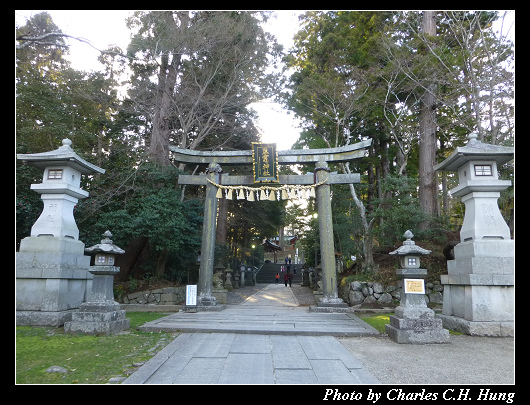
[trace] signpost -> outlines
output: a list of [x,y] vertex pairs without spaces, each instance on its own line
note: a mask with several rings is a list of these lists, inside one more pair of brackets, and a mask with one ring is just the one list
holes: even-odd
[[186,311],[192,312],[196,312],[197,310],[197,285],[186,285]]

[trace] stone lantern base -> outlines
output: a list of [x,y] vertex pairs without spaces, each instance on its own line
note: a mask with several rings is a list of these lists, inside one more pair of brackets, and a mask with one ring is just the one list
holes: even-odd
[[125,318],[126,311],[120,309],[120,304],[114,301],[113,294],[113,282],[114,274],[119,273],[119,267],[109,266],[91,266],[90,271],[94,276],[92,287],[92,291],[87,302],[80,305],[79,311],[72,315],[72,322],[66,322],[64,326],[64,332],[73,334],[80,333],[88,335],[108,335],[130,328],[130,320]]
[[441,281],[444,286],[444,297],[442,314],[437,316],[443,320],[444,326],[469,335],[488,336],[514,336],[514,240],[479,240],[459,243],[454,249],[455,259],[447,262],[449,274],[441,276]]
[[[405,286],[403,285],[400,305],[395,310],[395,315],[390,317],[390,324],[385,325],[385,330],[391,339],[398,343],[418,344],[445,343],[449,341],[449,331],[443,328],[441,319],[436,318],[433,310],[427,307],[424,294],[417,294],[405,293]],[[398,275],[404,278],[423,279],[427,274],[426,269],[402,269],[397,271]]]
[[79,311],[72,314],[72,322],[66,322],[64,326],[65,333],[75,334],[80,333],[86,335],[108,335],[128,329],[130,326],[130,320],[125,318],[126,310],[120,310],[120,304],[115,302],[109,302],[107,303],[85,303],[80,306]]
[[22,326],[52,326],[59,327],[68,321],[86,298],[91,288],[93,275],[89,273],[90,257],[84,255],[84,244],[80,241],[64,237],[41,236],[24,238],[20,245],[20,252],[16,253],[16,324]]

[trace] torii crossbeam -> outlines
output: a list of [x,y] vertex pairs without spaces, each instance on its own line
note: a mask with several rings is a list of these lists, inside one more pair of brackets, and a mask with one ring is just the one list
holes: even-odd
[[[327,162],[345,162],[364,157],[371,144],[371,139],[351,145],[337,148],[292,150],[278,151],[278,164],[300,164],[315,163],[315,175],[279,175],[279,185],[313,185],[319,183],[324,183],[316,188],[316,194],[320,235],[323,297],[317,305],[325,310],[348,307],[338,296],[333,235],[330,189],[331,184],[360,183],[360,174],[331,174]],[[217,301],[212,295],[212,279],[213,275],[217,212],[218,202],[216,197],[217,189],[216,184],[227,186],[248,186],[256,184],[252,175],[231,176],[226,174],[222,175],[221,165],[252,165],[252,151],[218,151],[214,152],[190,150],[169,146],[175,161],[188,164],[209,164],[206,174],[194,175],[179,175],[179,185],[206,185],[206,194],[199,275],[197,305],[203,309],[217,306]]]

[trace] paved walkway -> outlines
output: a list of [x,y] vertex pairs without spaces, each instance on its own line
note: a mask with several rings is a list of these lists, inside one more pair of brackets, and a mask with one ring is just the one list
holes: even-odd
[[[124,384],[364,384],[514,384],[514,338],[475,337],[463,335],[451,336],[449,343],[429,345],[400,345],[385,337],[365,336],[371,333],[370,327],[351,314],[331,314],[309,313],[307,307],[296,306],[296,299],[290,290],[282,285],[268,285],[238,305],[228,305],[226,310],[219,312],[177,313],[143,325],[150,330],[163,330],[183,332],[126,380]],[[361,334],[345,337],[323,336],[325,328],[330,328],[331,335],[352,332],[356,329]]]
[[217,333],[183,333],[128,378],[122,384],[375,384],[380,383],[347,349],[331,336],[294,336]]
[[218,332],[247,334],[333,336],[377,336],[379,333],[352,313],[310,313],[308,307],[299,306],[297,301],[290,287],[286,287],[282,284],[269,284],[238,305],[227,305],[226,310],[215,312],[179,312],[142,325],[140,329],[144,331],[185,332]]
[[307,307],[300,307],[290,288],[283,285],[270,284],[238,305],[228,305],[226,309],[219,312],[177,313],[143,325],[141,330],[180,331],[180,335],[126,380],[124,384],[369,384],[380,383],[333,335],[344,336],[365,336],[376,335],[377,331],[352,314],[309,313]]

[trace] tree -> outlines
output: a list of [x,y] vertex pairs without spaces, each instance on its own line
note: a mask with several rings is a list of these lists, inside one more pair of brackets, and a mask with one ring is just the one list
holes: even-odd
[[137,58],[130,63],[133,70],[133,87],[130,93],[138,115],[146,116],[149,122],[150,134],[147,142],[149,159],[164,166],[169,164],[169,143],[173,143],[182,148],[196,149],[211,135],[215,142],[207,142],[209,148],[216,148],[226,142],[248,123],[246,106],[264,94],[270,86],[270,75],[265,74],[269,56],[280,51],[271,41],[271,37],[262,30],[254,12],[214,12],[161,11],[157,12],[138,12],[128,20],[130,28],[136,30],[127,53]]
[[[423,213],[429,216],[437,216],[437,183],[434,168],[436,161],[437,142],[436,135],[437,124],[436,117],[436,86],[434,82],[426,83],[426,88],[421,101],[422,105],[420,112],[420,116],[419,167],[419,200]],[[427,44],[431,37],[436,36],[436,12],[432,11],[424,11],[422,19],[422,29],[424,40]],[[427,229],[429,225],[427,221],[421,224],[421,229]]]

